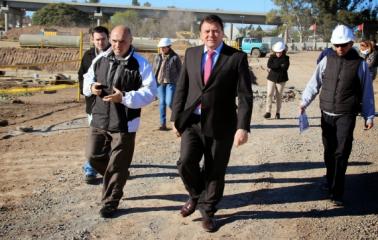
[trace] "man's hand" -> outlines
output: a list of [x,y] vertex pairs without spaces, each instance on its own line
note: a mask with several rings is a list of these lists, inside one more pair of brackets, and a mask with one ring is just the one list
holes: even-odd
[[101,84],[97,82],[96,82],[92,84],[91,87],[91,92],[93,95],[100,96],[102,92],[102,89],[98,87],[102,85]]
[[365,121],[364,128],[364,130],[368,130],[372,128],[374,125],[373,121],[368,121],[370,122]]
[[113,86],[114,93],[110,95],[108,95],[103,97],[103,101],[108,102],[118,103],[122,102],[122,99],[123,95],[121,91],[114,87]]
[[181,133],[175,128],[174,123],[173,126],[172,126],[174,134],[178,137],[181,137]]
[[300,115],[304,113],[305,111],[305,107],[301,105],[299,107],[299,113]]
[[234,143],[232,144],[237,147],[247,142],[248,140],[248,132],[246,130],[242,129],[238,129],[235,134],[234,139]]

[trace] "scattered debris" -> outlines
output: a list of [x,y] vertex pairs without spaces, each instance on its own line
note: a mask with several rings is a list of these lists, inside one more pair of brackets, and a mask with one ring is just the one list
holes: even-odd
[[18,129],[16,130],[23,132],[32,132],[33,130],[33,126],[20,126],[16,128]]
[[6,126],[8,126],[9,123],[8,120],[0,120],[0,125],[1,127]]
[[44,90],[43,93],[46,94],[53,94],[57,92],[57,90]]
[[23,101],[19,99],[16,99],[12,100],[12,103],[15,104],[24,104],[24,101]]

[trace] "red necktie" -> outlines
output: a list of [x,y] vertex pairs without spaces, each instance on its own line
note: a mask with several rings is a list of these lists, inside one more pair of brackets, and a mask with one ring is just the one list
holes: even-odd
[[207,82],[211,73],[213,62],[212,56],[213,57],[215,53],[215,51],[209,50],[207,52],[207,59],[205,63],[204,70],[204,84],[206,85]]

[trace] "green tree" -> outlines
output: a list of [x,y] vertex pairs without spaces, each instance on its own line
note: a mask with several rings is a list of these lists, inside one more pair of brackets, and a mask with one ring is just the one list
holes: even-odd
[[317,15],[317,21],[322,27],[317,30],[322,33],[326,42],[330,39],[333,28],[338,24],[344,24],[353,27],[363,22],[368,21],[376,21],[377,19],[378,6],[374,4],[374,0],[331,0],[327,1],[319,0],[313,0],[315,8],[318,10]]
[[138,27],[138,34],[141,36],[153,38],[155,38],[159,37],[159,20],[150,18],[147,18],[143,20],[140,27]]
[[137,12],[133,10],[126,10],[128,11],[121,12],[117,12],[112,16],[110,20],[112,25],[114,26],[119,25],[127,25],[132,30],[132,34],[137,36],[138,34],[137,30],[140,23],[139,17]]
[[101,1],[99,0],[87,0],[84,2],[91,3],[98,3]]
[[303,42],[303,38],[309,27],[314,21],[311,10],[312,8],[312,0],[273,0],[274,4],[281,8],[278,10],[272,10],[268,15],[268,22],[271,21],[280,15],[283,24],[280,28],[280,30],[287,38],[290,30],[295,28],[299,35],[300,42]]
[[62,3],[56,4],[49,4],[35,12],[32,17],[32,22],[34,25],[55,26],[64,26],[64,27],[88,25],[90,21],[89,15],[78,10],[66,4]]
[[191,28],[192,23],[196,22],[195,21],[195,17],[190,13],[181,13],[173,11],[169,11],[167,15],[160,19],[159,24],[160,24],[159,31],[159,35],[162,37],[176,37],[176,32],[189,32]]
[[132,0],[132,6],[140,6],[140,2],[139,4],[138,0]]
[[146,2],[142,5],[146,7],[151,7],[152,6],[151,3],[147,2]]

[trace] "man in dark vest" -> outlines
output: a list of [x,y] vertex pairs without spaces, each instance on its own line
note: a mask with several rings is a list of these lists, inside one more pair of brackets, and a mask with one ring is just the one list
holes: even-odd
[[[109,40],[109,33],[108,29],[102,26],[98,26],[90,30],[91,37],[94,47],[91,48],[84,53],[78,73],[79,84],[80,88],[80,93],[83,94],[83,82],[84,78],[83,76],[88,70],[91,65],[93,60],[97,55],[106,50],[110,47]],[[97,172],[93,168],[87,160],[83,167],[85,175],[85,182],[88,184],[94,184],[97,182],[96,179]],[[94,103],[95,96],[85,97],[86,109],[85,109],[88,116],[88,121],[90,125],[92,115],[91,117],[91,112],[93,101]]]
[[361,113],[364,119],[364,126],[366,130],[373,128],[373,121],[375,113],[374,104],[374,96],[372,82],[366,62],[362,59],[353,47],[354,36],[351,29],[343,25],[339,25],[333,30],[331,41],[335,49],[335,53],[324,57],[317,66],[315,72],[304,90],[300,107],[300,111],[302,114],[320,91],[320,101],[321,117],[322,139],[324,147],[324,159],[326,167],[327,188],[328,188],[331,200],[335,205],[340,206],[344,204],[343,198],[345,177],[349,156],[352,150],[353,134],[355,126],[357,113]]
[[99,174],[103,175],[102,207],[100,211],[100,215],[105,218],[113,217],[116,212],[120,201],[123,195],[123,188],[129,175],[128,169],[131,163],[134,151],[135,141],[135,135],[140,123],[141,108],[147,105],[153,101],[157,93],[156,81],[152,71],[152,67],[147,60],[135,52],[131,44],[132,40],[131,30],[125,26],[117,26],[112,30],[110,40],[112,47],[94,59],[90,68],[84,76],[83,92],[87,96],[96,95],[92,109],[92,119],[90,127],[86,154],[91,164]]

